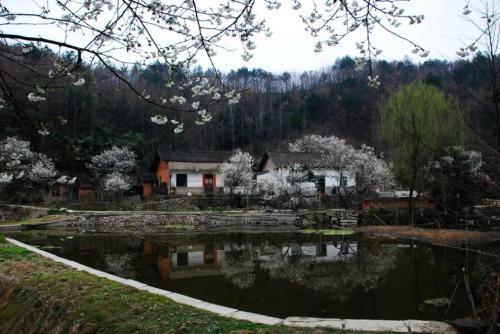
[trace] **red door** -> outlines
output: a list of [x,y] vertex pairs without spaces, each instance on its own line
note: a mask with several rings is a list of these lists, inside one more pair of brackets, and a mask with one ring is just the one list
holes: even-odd
[[207,193],[214,192],[215,188],[215,176],[211,174],[204,174],[203,177],[203,182],[204,192]]

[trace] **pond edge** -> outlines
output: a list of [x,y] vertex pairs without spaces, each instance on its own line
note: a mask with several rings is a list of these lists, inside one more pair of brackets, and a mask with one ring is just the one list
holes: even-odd
[[147,292],[166,297],[178,303],[214,313],[221,316],[267,325],[281,325],[295,327],[325,327],[334,329],[354,331],[390,332],[401,333],[429,333],[454,334],[459,333],[454,327],[445,322],[421,320],[377,320],[355,319],[318,318],[306,317],[288,317],[284,319],[249,312],[211,303],[184,295],[150,286],[134,280],[122,278],[81,264],[58,256],[21,242],[10,238],[5,239],[10,243],[75,269],[81,271],[135,288]]

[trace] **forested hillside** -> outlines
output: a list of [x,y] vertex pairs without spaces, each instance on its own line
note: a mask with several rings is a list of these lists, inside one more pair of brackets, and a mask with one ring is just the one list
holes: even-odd
[[[149,161],[157,148],[228,150],[238,148],[260,153],[265,149],[287,148],[286,144],[301,135],[313,133],[343,137],[355,145],[366,143],[382,149],[377,134],[378,113],[381,105],[389,95],[405,84],[415,81],[422,81],[440,88],[449,96],[455,96],[461,108],[467,110],[474,139],[488,152],[488,147],[496,147],[496,119],[490,91],[485,58],[479,53],[470,61],[450,62],[431,60],[416,64],[407,59],[393,62],[379,61],[374,65],[381,84],[377,89],[367,86],[368,69],[357,67],[354,59],[347,57],[333,61],[329,68],[303,73],[270,73],[260,69],[240,68],[224,75],[224,81],[227,86],[241,91],[242,97],[239,104],[212,105],[213,119],[205,125],[196,125],[194,121],[195,113],[166,114],[185,122],[183,133],[174,133],[172,124],[159,125],[151,122],[151,117],[158,113],[158,108],[132,93],[125,83],[104,68],[82,65],[81,73],[86,79],[83,85],[67,85],[46,92],[47,100],[42,103],[31,103],[27,97],[37,84],[31,69],[47,74],[53,66],[54,55],[47,49],[33,47],[23,53],[25,60],[29,60],[31,67],[23,67],[16,59],[18,52],[2,52],[0,67],[3,80],[8,83],[17,105],[14,109],[6,104],[0,111],[0,130],[3,136],[19,136],[32,142],[36,149],[54,158],[59,169],[71,173],[81,173],[91,155],[113,145],[126,145],[135,151],[144,162]],[[138,65],[115,70],[143,92],[153,95],[168,89],[165,80],[167,68],[160,64]],[[213,78],[213,72],[195,68],[184,75]],[[34,129],[47,128],[51,135],[43,136]]]

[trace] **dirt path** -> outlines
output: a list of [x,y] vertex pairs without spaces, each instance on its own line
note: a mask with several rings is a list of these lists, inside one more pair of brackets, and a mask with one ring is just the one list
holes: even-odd
[[357,232],[365,233],[385,237],[393,237],[407,239],[414,239],[435,244],[451,244],[478,243],[497,241],[500,241],[500,234],[493,232],[489,232],[449,229],[434,229],[412,228],[409,226],[366,226],[357,228]]

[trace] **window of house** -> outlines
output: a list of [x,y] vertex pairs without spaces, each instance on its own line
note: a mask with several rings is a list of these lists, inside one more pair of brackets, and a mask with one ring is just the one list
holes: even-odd
[[318,257],[322,257],[327,256],[327,245],[324,243],[316,245],[316,256]]
[[177,253],[177,265],[180,266],[187,266],[189,263],[188,258],[188,254],[187,252]]
[[345,187],[349,186],[348,185],[348,178],[346,176],[342,176],[340,182],[340,186]]
[[324,194],[326,190],[325,183],[325,176],[318,176],[316,179],[318,192],[322,194]]
[[176,183],[177,187],[187,187],[187,174],[177,174],[177,176]]

